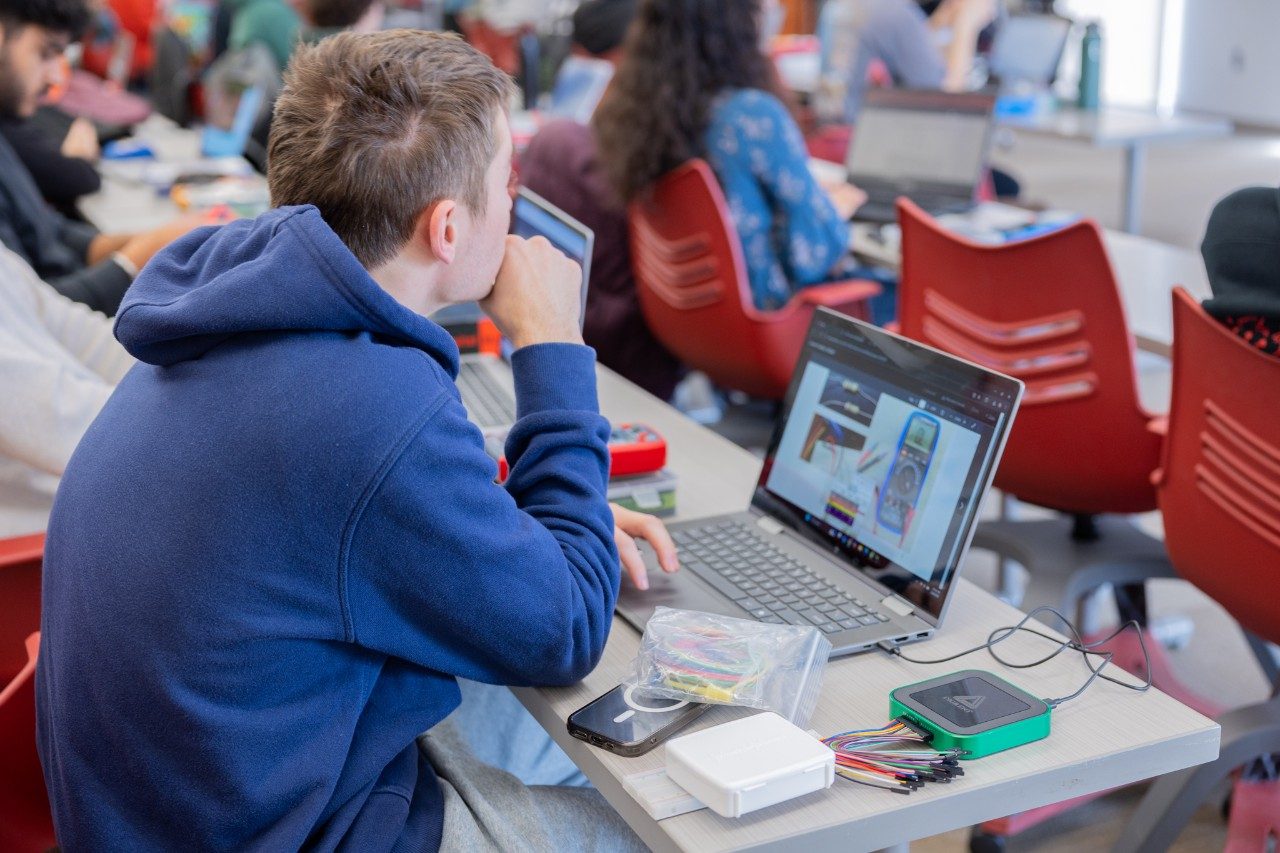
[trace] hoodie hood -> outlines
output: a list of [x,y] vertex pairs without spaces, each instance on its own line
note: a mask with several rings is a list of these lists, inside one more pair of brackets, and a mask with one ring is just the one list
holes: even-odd
[[277,208],[255,219],[195,230],[156,255],[129,288],[115,320],[115,336],[138,360],[163,367],[198,358],[227,340],[242,334],[308,331],[370,333],[425,351],[456,378],[459,352],[452,338],[438,325],[403,306],[377,284],[312,205]]

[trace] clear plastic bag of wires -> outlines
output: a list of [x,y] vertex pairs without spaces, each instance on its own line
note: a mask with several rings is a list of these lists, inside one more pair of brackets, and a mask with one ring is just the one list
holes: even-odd
[[817,704],[823,673],[833,646],[816,628],[770,624],[701,612],[658,607],[646,627],[636,661],[636,684],[647,694],[704,703],[733,705],[773,711],[798,726],[806,726]]

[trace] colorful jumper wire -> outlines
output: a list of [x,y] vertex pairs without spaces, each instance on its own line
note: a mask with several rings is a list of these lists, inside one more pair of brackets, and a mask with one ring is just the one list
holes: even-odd
[[850,781],[907,795],[930,782],[948,782],[965,772],[958,766],[963,750],[938,751],[929,747],[925,736],[898,719],[881,728],[847,732],[829,737],[822,741],[836,753],[836,773]]

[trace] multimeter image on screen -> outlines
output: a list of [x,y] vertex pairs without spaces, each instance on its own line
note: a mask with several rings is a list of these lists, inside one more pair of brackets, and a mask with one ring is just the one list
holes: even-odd
[[910,513],[914,510],[919,500],[937,444],[940,426],[936,418],[921,412],[914,412],[908,419],[900,437],[894,461],[880,490],[877,518],[882,526],[895,533],[903,533]]

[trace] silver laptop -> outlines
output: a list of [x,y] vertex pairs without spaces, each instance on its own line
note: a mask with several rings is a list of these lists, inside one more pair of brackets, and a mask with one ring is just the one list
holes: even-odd
[[[514,383],[509,364],[511,344],[504,340],[499,354],[472,353],[461,356],[457,385],[469,417],[488,438],[501,441],[517,419]],[[526,238],[541,235],[582,267],[580,319],[584,319],[594,238],[591,230],[527,188],[520,188],[514,203],[511,233]],[[469,311],[472,325],[481,314],[478,306],[454,306],[432,317],[443,325],[467,321]]]
[[983,176],[991,142],[995,95],[983,93],[950,93],[928,90],[874,89],[867,92],[845,160],[848,180],[868,193],[868,200],[854,215],[853,220],[886,223],[896,221],[896,198],[906,196],[933,216],[962,212],[974,206],[978,185]]
[[671,576],[661,571],[646,547],[651,589],[641,593],[625,582],[616,607],[621,616],[641,631],[658,605],[710,612],[780,624],[814,625],[830,639],[836,655],[858,652],[886,639],[899,644],[926,639],[940,626],[956,587],[956,577],[970,543],[982,500],[991,482],[1022,394],[1023,383],[826,309],[816,312],[748,511],[668,527],[680,550],[682,570]]
[[614,74],[614,64],[606,60],[571,55],[564,60],[557,74],[546,112],[550,117],[568,119],[584,125],[589,123]]
[[996,33],[988,61],[991,74],[998,82],[1002,91],[1009,91],[1021,87],[1044,90],[1053,83],[1071,28],[1070,19],[1050,14],[1021,14],[1009,16],[1001,23]]

